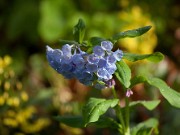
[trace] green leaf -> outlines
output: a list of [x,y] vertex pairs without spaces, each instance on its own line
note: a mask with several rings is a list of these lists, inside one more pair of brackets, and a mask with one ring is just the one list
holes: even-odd
[[92,46],[99,45],[101,45],[101,42],[106,40],[106,39],[98,37],[92,37],[89,39],[89,43],[90,42]]
[[97,128],[107,128],[105,127],[109,128],[118,129],[119,128],[119,124],[113,119],[108,117],[100,117],[98,121],[92,123],[91,122],[89,126],[93,126]]
[[[53,118],[61,123],[65,124],[72,127],[79,128],[83,128],[84,126],[83,117],[81,116],[57,116],[53,117]],[[106,127],[110,128],[117,129],[119,128],[119,124],[113,119],[108,117],[100,117],[98,121],[90,123],[89,126],[93,126],[97,128],[106,128]]]
[[131,38],[135,37],[140,36],[150,30],[151,26],[144,26],[146,27],[142,27],[137,29],[130,30],[123,32],[119,32],[121,33],[115,34],[112,38],[112,40],[116,41],[122,38],[130,37]]
[[131,88],[137,84],[146,82],[147,78],[143,76],[136,76],[131,79],[131,84],[130,88]]
[[161,61],[164,57],[162,53],[158,52],[156,52],[152,54],[139,55],[141,54],[124,53],[123,58],[133,62],[140,60],[146,59],[153,62],[157,62]]
[[85,33],[85,24],[82,19],[79,19],[78,23],[74,26],[73,33],[74,36],[76,41],[80,43],[80,45],[83,41],[83,40]]
[[150,78],[146,81],[151,85],[152,85],[156,87],[160,90],[160,92],[163,96],[171,105],[175,107],[180,108],[180,93],[179,93],[171,88],[162,80],[158,78]]
[[70,40],[61,40],[60,38],[59,43],[63,45],[66,44],[71,44],[69,45],[75,44],[79,44],[77,42]]
[[132,87],[137,84],[139,83],[146,82],[151,85],[157,87],[160,91],[160,92],[163,96],[171,105],[175,107],[180,108],[180,93],[176,91],[171,88],[162,80],[158,78],[149,78],[142,76],[138,76],[134,78],[131,81],[131,87]]
[[137,135],[152,135],[152,128],[143,128],[139,130],[136,134]]
[[157,107],[160,102],[160,100],[154,100],[152,101],[134,101],[130,103],[130,107],[131,107],[135,106],[139,104],[142,105],[149,110],[152,110]]
[[118,80],[122,83],[125,88],[129,88],[130,84],[131,75],[131,71],[128,65],[122,60],[116,64],[117,66],[117,72],[116,70],[115,74]]
[[69,126],[73,127],[80,128],[84,127],[83,119],[82,116],[57,116],[55,117],[54,118],[54,119]]
[[[143,132],[147,131],[145,132],[147,133],[148,131],[151,132],[152,132],[152,128],[153,129],[156,129],[158,125],[158,120],[154,118],[150,118],[152,119],[149,119],[145,121],[140,123],[136,126],[132,128],[131,133],[131,135],[143,135]],[[150,130],[148,129],[151,129],[151,131]],[[150,133],[148,133],[149,135]],[[146,135],[147,135],[148,134],[145,134]]]
[[83,108],[83,113],[85,126],[87,126],[89,123],[98,121],[99,117],[105,113],[110,107],[114,107],[118,104],[119,100],[117,99],[110,99],[108,100],[104,99],[90,98],[87,103]]

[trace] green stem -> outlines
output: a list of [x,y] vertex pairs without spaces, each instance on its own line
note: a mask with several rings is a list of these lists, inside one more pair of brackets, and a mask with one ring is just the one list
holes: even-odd
[[126,131],[126,135],[130,135],[129,121],[130,118],[129,113],[130,115],[129,103],[129,99],[127,96],[125,99],[126,106],[125,104],[125,117]]
[[113,85],[112,90],[112,91],[114,98],[118,98],[114,87]]
[[[116,114],[122,125],[123,133],[125,132],[125,124],[122,113],[120,104],[118,104],[115,108]],[[114,98],[118,98],[114,87],[112,87],[112,91]]]

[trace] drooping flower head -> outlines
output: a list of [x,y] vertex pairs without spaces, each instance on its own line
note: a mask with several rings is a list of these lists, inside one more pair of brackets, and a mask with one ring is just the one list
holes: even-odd
[[50,65],[53,68],[59,73],[63,75],[64,77],[68,79],[75,78],[85,85],[89,86],[93,86],[98,89],[104,89],[104,88],[113,86],[115,83],[113,79],[112,80],[113,75],[117,68],[115,63],[121,60],[123,56],[123,52],[119,49],[114,52],[112,51],[113,45],[110,41],[103,41],[102,40],[101,45],[98,45],[93,48],[93,53],[89,54],[83,51],[78,47],[73,47],[73,45],[65,44],[62,48],[62,50],[58,49],[53,49],[48,46],[47,47],[47,58]]
[[133,95],[133,91],[131,89],[127,89],[126,93],[126,97],[131,97],[129,96]]

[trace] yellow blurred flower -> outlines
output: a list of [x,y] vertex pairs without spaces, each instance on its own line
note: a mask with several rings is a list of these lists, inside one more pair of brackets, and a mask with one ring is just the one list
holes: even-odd
[[11,89],[10,88],[10,82],[6,81],[5,81],[4,85],[4,89],[7,90]]
[[17,121],[22,124],[26,122],[28,118],[29,119],[36,111],[35,107],[31,106],[28,107],[20,110],[19,111],[16,115],[16,121]]
[[46,118],[41,118],[37,119],[35,122],[31,123],[28,123],[27,121],[21,125],[22,130],[27,133],[34,133],[39,131],[50,124],[50,120]]
[[119,13],[119,19],[125,22],[125,24],[123,24],[121,31],[125,31],[127,30],[134,29],[145,26],[150,25],[153,27],[145,34],[139,37],[133,38],[126,38],[119,41],[120,44],[126,51],[134,53],[144,54],[148,54],[153,52],[155,47],[156,47],[157,43],[157,37],[155,33],[155,27],[153,23],[150,19],[149,15],[148,15],[144,13],[143,12],[140,7],[136,6],[134,6],[129,12],[123,11]]
[[8,98],[6,102],[8,104],[6,105],[13,106],[13,98]]
[[3,93],[3,97],[6,101],[9,97],[9,93],[5,92]]
[[5,56],[3,57],[5,58],[0,57],[0,68],[2,68],[2,69],[9,65],[12,61],[11,57],[7,55]]
[[3,122],[5,125],[13,127],[17,127],[18,126],[18,122],[13,118],[5,118],[4,117]]
[[4,62],[5,66],[8,66],[12,61],[11,57],[7,55],[4,57]]
[[29,98],[27,93],[23,91],[22,93],[21,91],[21,99],[24,101],[28,101]]
[[20,99],[17,97],[13,97],[13,106],[18,107],[20,104]]
[[22,88],[22,83],[18,81],[17,83],[16,81],[16,86],[17,90],[21,90]]
[[2,96],[0,96],[0,106],[3,105],[4,105],[5,101],[4,97]]
[[3,69],[3,62],[4,64],[3,58],[0,57],[0,74],[2,74],[4,70]]
[[83,135],[84,134],[82,129],[76,128],[71,127],[64,124],[60,124],[60,127],[66,131],[68,133],[66,134],[75,135]]
[[[14,71],[9,65],[10,65],[12,61],[11,57],[7,56],[3,57],[4,58],[0,57],[0,75],[1,79],[0,81],[0,85],[2,89],[3,89],[1,94],[0,92],[0,106],[4,106],[5,105],[10,106],[7,109],[0,118],[2,120],[2,124],[8,127],[21,129],[22,132],[27,133],[34,133],[39,131],[50,124],[50,120],[47,118],[41,118],[34,119],[33,116],[38,113],[36,107],[31,105],[25,106],[22,107],[21,104],[28,101],[29,99],[28,93],[23,89],[23,85],[17,78]],[[24,134],[20,132],[16,134],[18,135]],[[0,133],[1,135],[1,130]]]

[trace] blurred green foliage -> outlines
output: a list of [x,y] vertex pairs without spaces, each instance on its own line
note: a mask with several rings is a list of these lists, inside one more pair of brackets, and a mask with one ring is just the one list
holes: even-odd
[[[50,134],[54,135],[61,134],[111,134],[108,129],[97,130],[93,129],[75,129],[61,125],[52,119],[52,116],[59,114],[80,114],[80,109],[84,102],[91,96],[95,97],[99,96],[110,97],[111,94],[109,90],[98,91],[92,90],[84,86],[75,80],[66,80],[55,72],[48,66],[45,55],[45,45],[49,44],[53,46],[60,46],[59,39],[63,39],[72,40],[72,28],[77,22],[79,18],[85,20],[87,28],[85,38],[92,36],[99,36],[107,38],[120,31],[147,25],[152,25],[154,29],[150,31],[149,35],[145,35],[134,40],[124,39],[118,43],[115,47],[119,47],[125,51],[140,53],[150,53],[154,51],[160,51],[166,55],[166,59],[157,65],[150,63],[143,62],[134,64],[129,63],[133,70],[134,75],[140,73],[150,76],[149,71],[155,76],[163,78],[169,85],[175,89],[180,91],[180,73],[179,69],[180,65],[180,4],[179,0],[136,0],[132,1],[128,0],[72,0],[1,0],[0,5],[0,94],[0,134],[7,135],[44,134],[43,135]],[[133,111],[132,119],[132,124],[140,121],[146,119],[150,114],[160,118],[160,133],[164,135],[175,134],[179,133],[179,110],[170,107],[167,102],[163,102],[156,111],[150,113],[140,108]],[[148,86],[139,85],[134,91],[135,94],[132,96],[132,100],[153,98],[160,98],[158,93]],[[21,113],[25,112],[29,108],[33,108],[29,113],[28,117],[23,117],[25,124],[19,123],[16,116]],[[30,128],[35,130],[30,131],[26,128],[27,122],[29,128],[41,118],[47,122],[40,122],[40,128]],[[12,61],[7,67],[2,64],[8,59]],[[117,85],[117,89],[122,86]],[[7,117],[12,122],[8,122]],[[14,122],[17,126],[12,126]],[[17,89],[22,86],[21,90]]]

